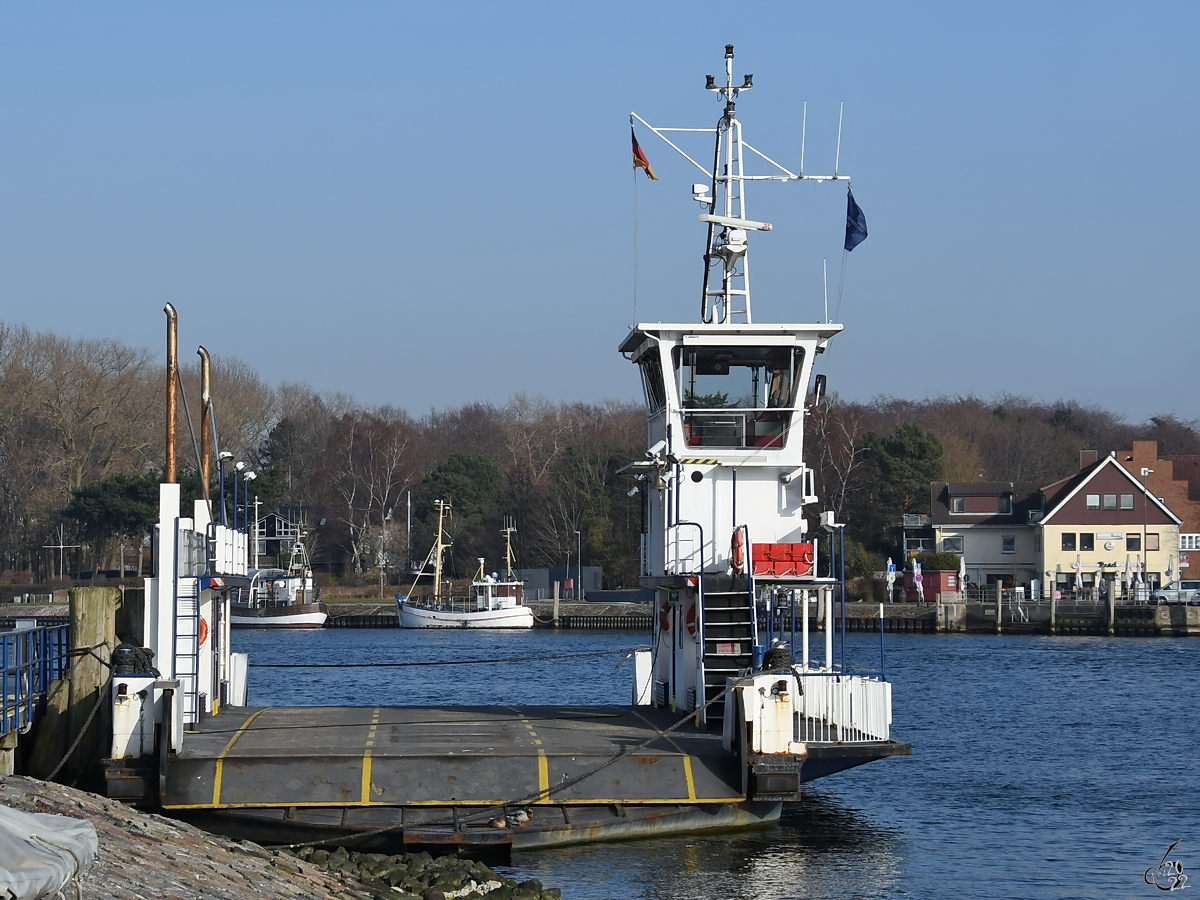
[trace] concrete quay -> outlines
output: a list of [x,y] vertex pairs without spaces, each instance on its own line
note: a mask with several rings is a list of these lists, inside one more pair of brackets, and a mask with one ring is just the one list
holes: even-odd
[[[883,604],[884,631],[891,633],[973,633],[1144,636],[1163,637],[1200,636],[1200,606],[1128,604],[1108,604],[1102,601],[938,601],[930,604]],[[879,632],[880,604],[855,601],[846,605],[846,628],[848,632]],[[841,629],[840,608],[834,605],[834,631]],[[815,618],[810,621],[814,630],[823,630],[824,622]]]

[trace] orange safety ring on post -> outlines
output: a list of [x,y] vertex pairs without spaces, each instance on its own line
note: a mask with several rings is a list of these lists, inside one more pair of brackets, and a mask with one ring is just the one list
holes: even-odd
[[209,627],[206,618],[201,617],[199,621],[199,646],[203,646],[208,636]]
[[669,631],[670,626],[669,611],[669,603],[664,601],[659,610],[659,624],[662,631]]
[[745,558],[744,535],[741,528],[736,528],[733,533],[731,544],[731,567],[734,575],[742,575],[745,569]]
[[689,606],[687,611],[685,620],[688,633],[694,636],[697,631],[697,618],[696,605],[693,601]]

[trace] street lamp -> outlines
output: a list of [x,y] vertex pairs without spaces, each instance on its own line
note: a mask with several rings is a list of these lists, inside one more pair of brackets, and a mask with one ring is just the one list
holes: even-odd
[[576,529],[575,533],[577,537],[577,577],[575,589],[575,593],[576,599],[582,599],[581,553],[581,531]]
[[[566,560],[564,580],[564,588],[566,581],[570,580],[570,576],[569,563],[570,554],[568,549],[566,556]],[[566,599],[565,595],[563,599]]]
[[224,451],[218,454],[218,472],[220,495],[220,517],[219,524],[225,527],[226,523],[225,489],[224,468],[225,461],[232,459],[233,454],[227,451]]
[[250,505],[249,496],[249,483],[257,478],[257,474],[253,471],[248,471],[243,477],[243,490],[244,494],[243,501],[243,524],[244,530],[249,536],[249,509]]
[[239,519],[238,515],[239,505],[238,474],[246,468],[246,462],[239,461],[234,464],[233,486],[234,490],[233,495],[233,521],[232,526],[236,532],[238,529],[238,523]]

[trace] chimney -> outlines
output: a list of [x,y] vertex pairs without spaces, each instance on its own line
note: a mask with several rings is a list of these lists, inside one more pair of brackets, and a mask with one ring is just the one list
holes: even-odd
[[1098,450],[1093,450],[1084,449],[1080,451],[1079,462],[1080,470],[1095,464],[1098,460]]

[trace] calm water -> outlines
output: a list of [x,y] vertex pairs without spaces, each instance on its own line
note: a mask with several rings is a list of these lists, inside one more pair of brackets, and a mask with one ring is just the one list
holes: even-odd
[[[913,742],[914,756],[881,761],[807,785],[804,802],[787,808],[779,827],[752,833],[588,846],[516,855],[515,876],[540,878],[573,900],[627,898],[762,898],[1113,898],[1163,896],[1142,880],[1173,840],[1183,839],[1172,855],[1190,871],[1200,865],[1200,640],[888,635],[887,672],[894,685],[893,736]],[[250,700],[256,704],[625,703],[630,693],[629,665],[615,669],[617,657],[452,667],[322,670],[251,669]],[[637,647],[640,637],[626,632],[535,632],[514,634],[385,630],[324,630],[311,633],[235,633],[235,649],[251,652],[251,662],[403,662],[549,655]],[[846,638],[850,661],[865,666],[878,662],[878,637],[853,633]]]

